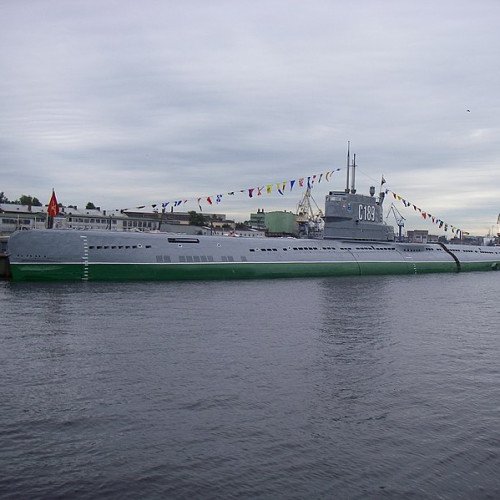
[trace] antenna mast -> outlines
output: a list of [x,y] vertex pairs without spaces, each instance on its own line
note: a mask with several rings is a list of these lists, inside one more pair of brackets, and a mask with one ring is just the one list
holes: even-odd
[[355,177],[356,159],[356,154],[353,155],[352,172],[351,191],[352,195],[356,193],[355,184]]
[[347,161],[347,172],[346,187],[345,192],[348,193],[349,193],[349,182],[350,164],[350,141],[348,141]]

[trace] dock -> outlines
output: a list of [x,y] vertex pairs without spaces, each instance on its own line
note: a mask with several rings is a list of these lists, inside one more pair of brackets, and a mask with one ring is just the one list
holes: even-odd
[[8,236],[0,236],[0,280],[5,280],[10,278],[10,269],[8,256],[7,251],[7,246]]

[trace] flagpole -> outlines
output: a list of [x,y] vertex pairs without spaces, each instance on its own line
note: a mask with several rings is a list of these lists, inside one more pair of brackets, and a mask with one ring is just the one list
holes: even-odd
[[53,187],[52,192],[52,193],[47,209],[47,229],[53,229],[54,219],[54,218],[59,212],[59,208],[56,197],[54,188]]

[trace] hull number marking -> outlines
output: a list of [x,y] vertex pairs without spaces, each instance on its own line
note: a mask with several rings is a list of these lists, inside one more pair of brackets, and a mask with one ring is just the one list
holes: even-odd
[[359,220],[370,221],[375,221],[375,206],[369,205],[359,204],[359,212],[358,214]]

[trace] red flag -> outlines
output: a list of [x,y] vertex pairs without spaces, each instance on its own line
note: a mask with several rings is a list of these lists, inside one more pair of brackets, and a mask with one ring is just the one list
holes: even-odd
[[54,190],[53,189],[52,193],[48,206],[47,210],[47,214],[49,217],[53,217],[57,216],[59,212],[59,208],[58,204]]

